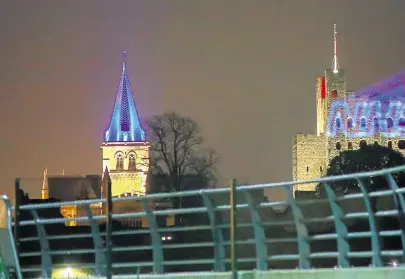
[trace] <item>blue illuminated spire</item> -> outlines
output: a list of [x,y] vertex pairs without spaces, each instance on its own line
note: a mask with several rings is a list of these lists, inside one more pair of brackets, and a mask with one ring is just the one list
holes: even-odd
[[122,73],[118,89],[109,127],[106,131],[104,137],[104,142],[130,142],[145,141],[145,134],[141,127],[129,81],[127,74],[125,58],[127,52],[123,51],[123,56]]

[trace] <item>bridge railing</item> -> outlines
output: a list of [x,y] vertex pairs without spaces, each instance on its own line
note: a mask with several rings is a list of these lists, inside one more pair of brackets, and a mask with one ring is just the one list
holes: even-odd
[[[40,273],[44,279],[53,275],[62,278],[85,277],[91,275],[109,277],[113,274],[135,274],[195,271],[212,271],[221,272],[233,270],[305,269],[326,267],[347,268],[352,266],[395,267],[405,264],[405,188],[400,188],[396,181],[405,170],[405,166],[371,172],[321,178],[316,180],[237,186],[235,182],[228,188],[224,188],[112,198],[66,202],[49,202],[34,204],[16,204],[16,241],[23,277],[28,278]],[[50,210],[58,211],[61,206],[75,207],[80,216],[69,219],[87,227],[65,227],[67,219],[49,215]],[[303,199],[294,196],[293,189],[297,184],[317,183],[319,188],[318,195],[308,195]],[[263,199],[262,189],[281,189],[285,194],[285,200],[274,202]],[[170,209],[170,201],[181,199],[182,209]],[[131,220],[139,226],[127,226]],[[175,221],[170,224],[173,216]]]

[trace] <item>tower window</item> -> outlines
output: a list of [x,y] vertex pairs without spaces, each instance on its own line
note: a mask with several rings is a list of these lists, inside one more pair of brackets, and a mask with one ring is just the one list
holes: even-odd
[[337,94],[338,96],[337,91],[338,90],[333,90],[332,92],[332,96],[333,98],[337,98]]
[[307,165],[306,170],[308,173],[309,171],[309,167]]
[[362,117],[360,121],[360,126],[362,129],[366,128],[367,124],[366,122],[366,118],[364,117]]
[[388,141],[388,148],[391,149],[392,149],[392,141]]
[[404,127],[405,125],[405,118],[403,117],[401,117],[398,122],[398,125]]
[[321,165],[320,167],[320,171],[322,174],[323,170],[323,167]]
[[377,118],[376,118],[374,118],[373,121],[374,132],[378,133],[379,131],[380,133],[379,122]]
[[367,146],[367,142],[365,140],[361,140],[359,144],[359,147],[362,148],[366,147]]
[[378,141],[374,141],[374,145],[376,146],[380,145],[378,143]]
[[348,150],[352,150],[353,148],[352,142],[349,142],[348,145]]
[[116,170],[123,170],[124,168],[124,159],[122,154],[118,154],[116,158]]
[[336,129],[340,129],[341,125],[341,119],[340,118],[336,118]]
[[387,121],[387,128],[389,129],[393,127],[393,119],[392,118],[388,118]]
[[132,152],[129,156],[129,159],[128,170],[136,170],[136,165],[135,156]]
[[337,142],[336,145],[336,150],[340,151],[341,150],[341,146],[340,142]]
[[350,128],[348,129],[353,128],[353,122],[352,118],[348,118],[347,121],[347,128]]

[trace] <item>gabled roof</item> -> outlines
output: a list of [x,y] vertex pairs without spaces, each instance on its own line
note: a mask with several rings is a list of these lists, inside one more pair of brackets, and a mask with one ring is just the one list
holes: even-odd
[[56,176],[48,176],[47,178],[49,193],[49,197],[63,201],[67,201],[98,198],[101,197],[101,175],[74,176],[58,175]]

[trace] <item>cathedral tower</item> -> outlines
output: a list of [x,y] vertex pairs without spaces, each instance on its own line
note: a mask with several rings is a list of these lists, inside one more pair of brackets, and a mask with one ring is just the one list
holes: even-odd
[[144,195],[146,190],[145,187],[147,174],[149,169],[149,144],[146,140],[145,133],[141,127],[136,108],[127,73],[125,57],[125,51],[123,57],[121,78],[116,96],[115,103],[112,113],[110,123],[104,135],[104,140],[101,146],[103,159],[102,170],[103,174],[107,168],[112,184],[112,196],[127,195]]

